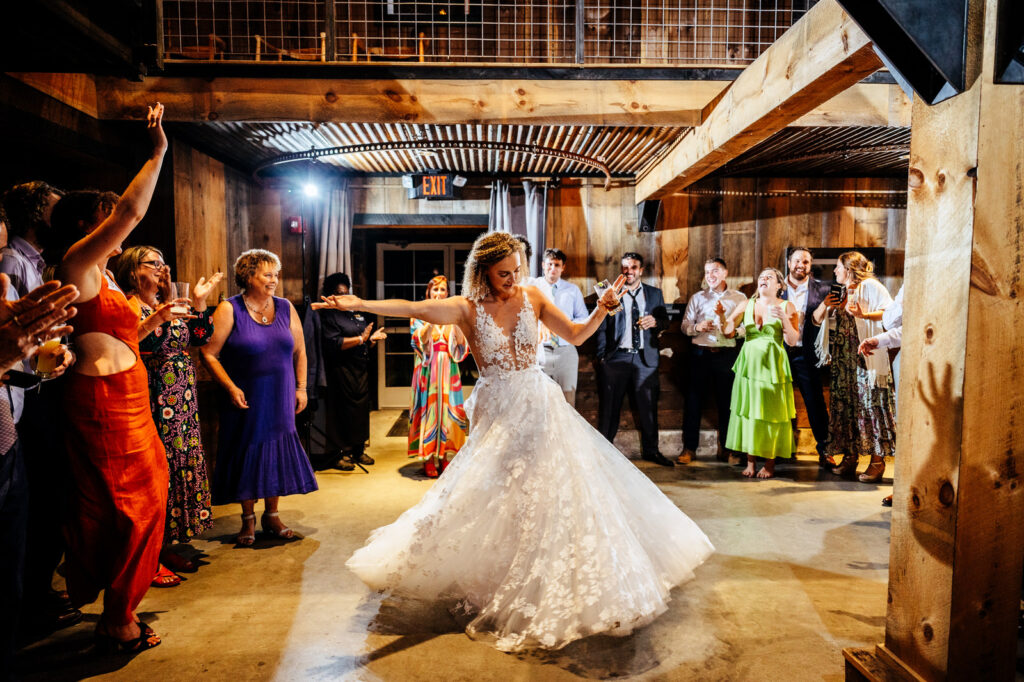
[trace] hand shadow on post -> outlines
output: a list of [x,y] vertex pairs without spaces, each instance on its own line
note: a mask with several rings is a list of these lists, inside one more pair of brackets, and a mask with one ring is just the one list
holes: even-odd
[[947,565],[952,563],[952,547],[955,535],[955,516],[948,511],[956,499],[956,489],[952,480],[959,470],[963,417],[963,397],[954,393],[954,374],[952,364],[946,363],[939,379],[935,363],[928,362],[923,376],[918,380],[917,387],[921,402],[930,412],[927,422],[931,427],[934,439],[927,456],[926,466],[918,470],[903,502],[907,510],[914,538],[932,557]]

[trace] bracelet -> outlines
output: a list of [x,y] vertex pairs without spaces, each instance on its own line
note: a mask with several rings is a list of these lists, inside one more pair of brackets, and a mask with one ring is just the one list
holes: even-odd
[[297,390],[305,391],[307,390],[305,386],[297,386],[296,389]]

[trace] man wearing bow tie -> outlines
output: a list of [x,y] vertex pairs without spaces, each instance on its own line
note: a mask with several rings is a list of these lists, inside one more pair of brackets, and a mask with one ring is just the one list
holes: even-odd
[[640,432],[642,458],[664,466],[674,465],[659,452],[658,442],[659,352],[658,335],[669,325],[662,292],[658,288],[640,283],[644,260],[639,253],[627,252],[621,258],[621,271],[626,281],[621,299],[622,309],[618,314],[606,317],[596,333],[599,376],[599,430],[611,442],[617,433],[623,400],[627,395]]

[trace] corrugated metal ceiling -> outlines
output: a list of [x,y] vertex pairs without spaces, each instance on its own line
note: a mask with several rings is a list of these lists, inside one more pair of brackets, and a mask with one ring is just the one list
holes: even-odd
[[[614,177],[631,177],[665,154],[685,128],[667,127],[472,125],[358,124],[295,122],[214,122],[174,125],[173,129],[193,145],[247,172],[275,156],[318,148],[396,141],[439,140],[494,141],[554,148],[597,159],[606,164]],[[887,127],[803,127],[785,129],[723,167],[716,175],[828,175],[835,176],[898,175],[906,172],[911,129]],[[509,151],[489,150],[443,149],[435,150],[383,150],[322,158],[323,162],[356,174],[389,174],[428,171],[453,171],[474,175],[498,175],[589,177],[600,175],[594,169],[575,161]]]

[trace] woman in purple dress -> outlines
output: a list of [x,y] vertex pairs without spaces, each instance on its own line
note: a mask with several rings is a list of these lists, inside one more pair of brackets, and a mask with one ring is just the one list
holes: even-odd
[[204,363],[225,392],[222,403],[219,442],[212,485],[213,504],[242,503],[242,527],[237,537],[238,545],[249,546],[255,541],[255,500],[265,499],[265,510],[260,520],[263,531],[287,539],[293,534],[278,518],[278,497],[318,490],[311,464],[301,445],[295,425],[295,415],[306,407],[306,360],[301,322],[289,301],[274,296],[279,279],[280,261],[274,253],[254,248],[241,254],[234,264],[235,280],[243,292],[219,304],[213,316],[214,332],[208,344],[201,349]]

